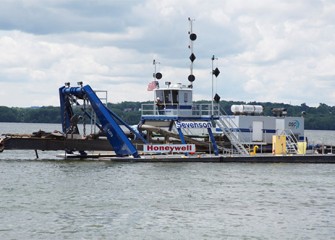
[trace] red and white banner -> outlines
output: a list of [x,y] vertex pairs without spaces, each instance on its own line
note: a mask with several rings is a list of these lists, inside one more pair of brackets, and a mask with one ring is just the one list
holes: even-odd
[[180,152],[184,153],[191,152],[195,152],[196,148],[195,149],[195,144],[164,144],[160,145],[144,145],[143,147],[143,151],[146,152],[156,153],[161,152]]

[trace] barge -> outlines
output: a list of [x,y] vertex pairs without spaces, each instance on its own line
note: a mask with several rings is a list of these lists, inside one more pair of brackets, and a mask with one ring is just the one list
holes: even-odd
[[[6,150],[34,150],[38,159],[38,150],[46,151],[51,150],[62,150],[66,154],[58,155],[67,158],[110,160],[120,162],[225,162],[276,163],[280,162],[291,163],[335,163],[335,154],[315,154],[315,148],[312,153],[307,152],[307,142],[304,136],[304,117],[287,117],[284,109],[274,109],[275,116],[270,117],[262,116],[262,107],[250,105],[232,106],[233,115],[226,114],[220,107],[220,96],[212,90],[212,101],[208,104],[200,104],[193,101],[193,83],[195,79],[193,72],[193,63],[196,58],[193,52],[193,42],[197,39],[196,34],[192,30],[192,20],[189,19],[191,27],[189,34],[191,54],[190,74],[188,78],[188,84],[166,82],[160,85],[162,74],[156,71],[157,62],[153,60],[154,66],[153,81],[148,85],[148,90],[153,92],[153,101],[149,104],[142,104],[140,123],[136,126],[130,126],[107,106],[91,87],[80,82],[76,87],[71,87],[69,82],[59,88],[60,104],[62,123],[62,132],[57,131],[49,133],[39,131],[32,134],[4,134],[0,141],[0,152]],[[212,56],[212,87],[214,79],[221,73],[213,64],[216,58]],[[89,122],[91,131],[87,134],[86,127]],[[79,124],[83,125],[83,131],[79,131]]]

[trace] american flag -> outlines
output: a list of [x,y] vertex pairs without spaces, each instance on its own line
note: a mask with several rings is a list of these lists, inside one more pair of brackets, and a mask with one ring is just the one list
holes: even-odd
[[157,81],[153,81],[149,83],[147,89],[147,91],[152,91],[156,88],[157,84]]

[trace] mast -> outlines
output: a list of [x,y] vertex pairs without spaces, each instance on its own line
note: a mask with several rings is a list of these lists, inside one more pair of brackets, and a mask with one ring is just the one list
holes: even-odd
[[190,17],[188,18],[190,26],[190,31],[188,32],[190,40],[189,49],[191,50],[191,54],[189,58],[191,60],[190,69],[190,76],[189,74],[188,79],[190,83],[189,88],[193,88],[193,85],[192,85],[195,79],[195,76],[193,74],[193,62],[195,61],[196,57],[193,52],[193,42],[197,39],[197,35],[194,33],[193,32],[193,21],[195,21],[196,20],[192,19]]

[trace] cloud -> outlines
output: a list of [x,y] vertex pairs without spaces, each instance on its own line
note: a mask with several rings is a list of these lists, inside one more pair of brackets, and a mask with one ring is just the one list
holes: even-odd
[[128,20],[134,24],[137,22],[131,20],[131,13],[129,16],[129,8],[135,1],[94,1],[90,0],[84,1],[45,0],[47,1],[37,0],[3,0],[0,12],[0,27],[5,30],[17,29],[25,32],[37,34],[46,34],[70,32],[84,31],[89,32],[112,32],[121,31],[127,27]]
[[166,81],[188,83],[190,49],[188,36],[189,26],[188,17],[194,18],[193,29],[198,37],[194,44],[194,52],[197,58],[194,64],[194,73],[196,77],[194,84],[194,99],[211,99],[211,58],[213,54],[219,59],[213,62],[222,72],[213,82],[214,88],[223,100],[250,101],[271,101],[299,104],[317,105],[322,102],[334,106],[334,83],[335,19],[334,15],[335,5],[331,0],[319,0],[277,1],[273,0],[249,1],[212,1],[188,0],[184,1],[170,0],[113,1],[103,0],[3,0],[0,11],[0,89],[1,105],[11,106],[58,105],[58,89],[66,82],[82,81],[96,89],[104,89],[109,91],[109,102],[152,100],[151,92],[146,92],[146,86],[152,79],[153,66],[151,61],[155,58],[161,63],[159,69],[163,74],[162,85]]

